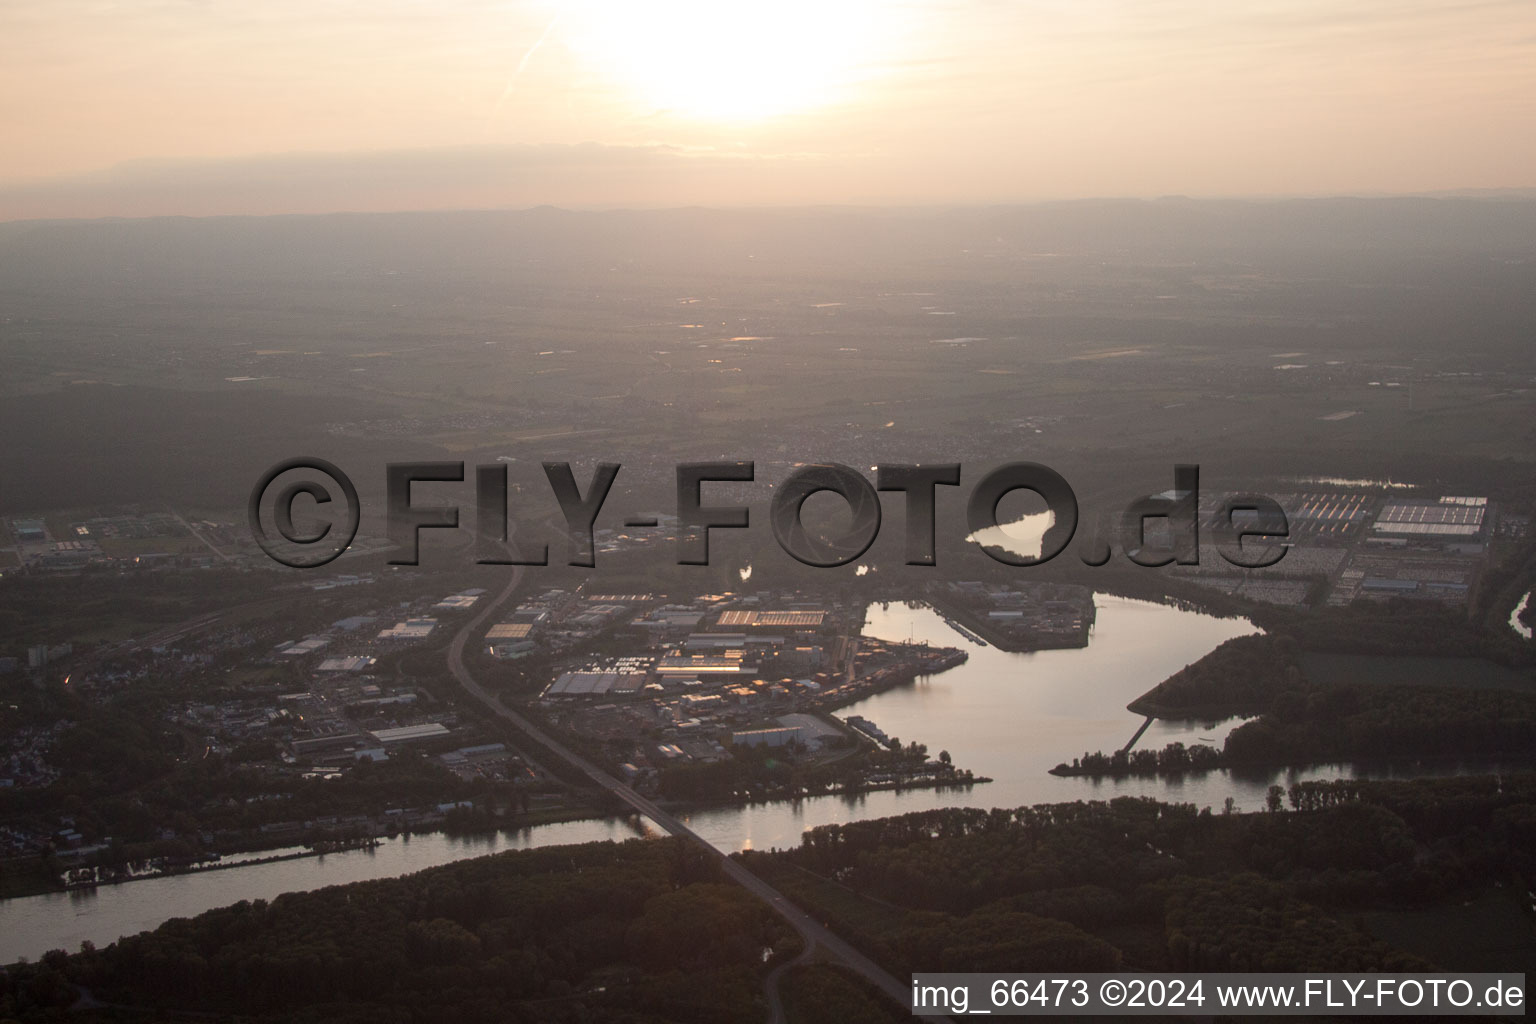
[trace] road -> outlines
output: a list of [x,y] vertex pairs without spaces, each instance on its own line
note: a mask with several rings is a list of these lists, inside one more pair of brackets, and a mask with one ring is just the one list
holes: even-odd
[[[448,647],[448,667],[460,685],[493,712],[670,834],[695,843],[715,857],[723,874],[763,901],[790,924],[802,938],[807,951],[815,947],[853,971],[902,1007],[910,1006],[910,988],[795,905],[770,885],[691,830],[687,825],[598,766],[573,751],[531,721],[501,703],[475,680],[464,664],[464,651],[469,640],[514,592],[521,579],[522,569],[514,567],[512,577],[504,590],[484,610],[461,629]],[[782,1008],[772,988],[769,995],[771,1021],[782,1020]]]
[[168,507],[170,512],[187,530],[189,534],[204,544],[218,557],[227,563],[234,561],[232,556],[220,549],[189,522],[183,515],[173,508]]
[[770,972],[764,983],[768,1004],[768,1024],[788,1024],[788,1017],[783,1002],[780,985],[781,977],[790,970],[809,961],[815,950],[814,946],[806,944],[800,953],[792,959],[781,963]]

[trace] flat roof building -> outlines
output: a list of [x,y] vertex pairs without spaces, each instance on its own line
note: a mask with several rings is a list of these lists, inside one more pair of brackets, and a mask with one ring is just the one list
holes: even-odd
[[386,746],[432,739],[450,735],[450,730],[441,723],[424,723],[415,725],[375,730],[371,734],[378,743]]
[[328,672],[353,672],[369,667],[375,663],[375,659],[367,656],[328,657],[317,666],[317,671]]
[[385,640],[412,639],[425,639],[433,632],[437,625],[437,619],[424,617],[405,620],[378,633],[378,639]]
[[693,677],[712,675],[732,675],[756,672],[756,666],[744,660],[742,650],[726,650],[718,655],[688,654],[676,654],[661,658],[654,669],[657,674],[663,676],[674,676],[681,675]]
[[734,609],[721,612],[717,624],[724,627],[767,628],[816,628],[821,626],[827,612],[820,610],[770,610]]
[[734,745],[751,747],[760,746],[779,747],[795,742],[804,742],[803,731],[797,727],[780,727],[757,729],[732,733],[732,741]]
[[1448,496],[1435,501],[1392,501],[1385,505],[1372,528],[1377,533],[1416,536],[1445,537],[1471,537],[1481,533],[1486,512],[1486,498]]

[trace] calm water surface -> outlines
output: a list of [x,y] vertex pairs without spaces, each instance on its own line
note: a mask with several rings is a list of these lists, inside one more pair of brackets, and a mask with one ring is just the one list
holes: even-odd
[[[1260,809],[1268,785],[1312,778],[1445,774],[1460,768],[1372,770],[1330,764],[1303,771],[1237,777],[1221,771],[1167,779],[1093,780],[1050,776],[1047,769],[1091,750],[1113,751],[1127,742],[1143,720],[1124,709],[1129,701],[1227,639],[1257,631],[1250,622],[1100,594],[1091,643],[1087,648],[1013,655],[966,641],[926,605],[898,604],[870,607],[865,632],[878,638],[964,647],[971,656],[966,664],[865,700],[836,713],[865,715],[895,738],[925,743],[933,756],[947,749],[958,766],[996,781],[967,790],[884,792],[696,812],[685,819],[719,850],[790,848],[809,827],[946,806],[987,807],[1143,795],[1219,808],[1229,795],[1242,810]],[[75,950],[84,939],[100,945],[178,917],[244,900],[405,873],[503,850],[650,835],[641,822],[610,820],[549,825],[494,837],[456,838],[435,834],[386,841],[376,849],[147,880],[80,891],[0,901],[0,964],[56,948]],[[1215,723],[1155,723],[1137,744],[1156,748],[1174,740],[1220,744],[1238,720]]]
[[584,821],[547,826],[489,837],[451,837],[438,833],[383,840],[378,848],[166,877],[0,901],[0,963],[10,963],[23,956],[33,959],[53,948],[75,951],[85,939],[102,946],[123,935],[151,929],[171,918],[190,916],[242,900],[271,899],[285,892],[312,890],[326,886],[401,875],[462,859],[535,846],[632,838],[641,833],[623,821]]
[[[1090,751],[1111,751],[1125,745],[1144,719],[1124,709],[1128,702],[1227,639],[1258,631],[1244,618],[1222,619],[1169,606],[1099,594],[1091,642],[1087,648],[1012,654],[964,640],[927,606],[909,604],[871,605],[864,632],[881,639],[922,641],[968,649],[970,659],[961,666],[872,697],[836,713],[864,715],[893,737],[926,744],[931,755],[947,749],[958,766],[995,781],[967,790],[881,792],[695,813],[686,820],[720,849],[796,846],[805,828],[859,818],[880,817],[943,806],[1006,806],[1141,794],[1219,806],[1228,794],[1261,806],[1268,780],[1238,787],[1222,772],[1188,776],[1182,780],[1132,779],[1117,781],[1051,777],[1047,769]],[[1172,741],[1220,743],[1238,720],[1213,724],[1155,722],[1137,745],[1160,747]]]
[[1521,600],[1511,612],[1509,623],[1513,630],[1526,639],[1532,639],[1532,629],[1524,624],[1520,617],[1530,605],[1532,598],[1533,591],[1527,591]]

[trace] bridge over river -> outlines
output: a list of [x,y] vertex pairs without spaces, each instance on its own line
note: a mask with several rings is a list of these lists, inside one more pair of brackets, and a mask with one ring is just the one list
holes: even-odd
[[[804,941],[806,953],[816,948],[861,976],[901,1006],[910,1006],[910,988],[791,902],[775,888],[720,851],[677,818],[584,757],[576,753],[527,718],[505,706],[475,680],[464,664],[464,651],[469,640],[515,591],[521,580],[521,568],[515,568],[506,588],[478,615],[460,630],[448,647],[448,667],[460,685],[495,714],[555,756],[582,772],[592,781],[672,835],[697,844],[716,858],[723,874],[769,905],[797,931]],[[770,1021],[783,1020],[783,1011],[773,984],[769,985]]]

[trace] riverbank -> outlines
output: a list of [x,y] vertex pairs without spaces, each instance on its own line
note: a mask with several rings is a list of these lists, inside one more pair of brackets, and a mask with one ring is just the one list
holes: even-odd
[[[299,850],[286,845],[266,847],[271,853],[259,856],[240,856],[247,853],[260,853],[261,849],[248,849],[228,856],[171,866],[163,870],[146,871],[73,883],[41,871],[38,858],[27,858],[23,864],[6,864],[0,906],[9,900],[72,893],[98,892],[140,882],[163,880],[241,868],[257,868],[289,862],[321,859],[328,855],[381,849],[384,841],[420,839],[490,842],[550,826],[610,823],[631,819],[633,815],[597,814],[586,811],[566,810],[519,815],[515,822],[500,822],[494,828],[453,831],[442,828],[402,830],[379,837],[367,837],[352,842],[322,841]],[[990,778],[957,771],[948,777],[894,779],[870,783],[842,785],[822,790],[730,801],[681,801],[661,804],[670,813],[683,815],[793,804],[822,797],[855,797],[871,793],[950,789],[964,791],[995,781]]]
[[1269,776],[1279,773],[1303,773],[1344,765],[1368,774],[1396,775],[1400,773],[1413,775],[1427,769],[1442,771],[1459,766],[1474,766],[1469,770],[1475,774],[1488,773],[1497,774],[1507,771],[1528,771],[1536,769],[1536,755],[1524,750],[1505,753],[1452,754],[1405,758],[1365,759],[1361,758],[1263,762],[1233,762],[1217,753],[1218,761],[1175,768],[1158,767],[1138,768],[1128,765],[1114,769],[1061,764],[1048,770],[1048,774],[1058,777],[1119,780],[1135,778],[1172,779],[1223,771]]
[[1255,713],[1250,704],[1236,703],[1213,703],[1171,706],[1150,699],[1151,695],[1157,691],[1158,687],[1154,688],[1126,705],[1126,709],[1132,713],[1152,719],[1166,721],[1211,723],[1237,717],[1250,716]]
[[[64,866],[60,871],[51,871],[39,857],[17,858],[0,863],[0,902],[10,899],[93,889],[139,881],[268,864],[378,847],[383,840],[440,834],[451,836],[509,833],[550,825],[605,820],[613,817],[590,808],[561,807],[520,812],[511,818],[492,818],[495,827],[464,830],[449,829],[443,815],[431,825],[413,824],[403,827],[391,822],[369,822],[366,835],[335,837],[314,833],[297,837],[286,835],[262,844],[259,836],[249,836],[248,841],[228,845],[200,857],[178,858],[163,868],[143,871],[124,870],[120,865]],[[86,871],[98,872],[94,878],[80,875]]]
[[[1047,776],[1066,743],[1081,750],[1118,748],[1140,722],[1122,712],[1124,703],[1229,638],[1253,630],[1244,620],[1214,618],[1163,604],[1096,594],[1097,621],[1090,647],[1021,656],[975,646],[950,630],[931,608],[902,602],[871,606],[865,633],[889,643],[927,642],[932,650],[953,645],[969,652],[968,662],[912,685],[896,686],[838,713],[866,716],[894,736],[919,739],[932,751],[949,751],[957,763],[994,782],[967,787],[923,788],[884,786],[879,790],[688,811],[688,826],[722,852],[797,846],[806,828],[950,807],[1012,807],[1124,796],[1146,796],[1219,808],[1229,795],[1246,807],[1261,806],[1270,779],[1235,778],[1219,772],[1189,777],[1176,791],[1155,780],[1090,781]],[[0,962],[91,941],[99,947],[174,917],[188,917],[212,908],[354,881],[407,874],[450,861],[516,849],[631,838],[652,830],[633,817],[586,820],[484,836],[425,835],[386,842],[376,850],[254,866],[248,870],[200,873],[74,893],[54,892],[0,903]],[[1155,724],[1141,743],[1155,745],[1193,736]]]
[[1010,634],[969,608],[941,598],[930,598],[926,601],[948,626],[975,643],[993,646],[1007,653],[1034,653],[1039,651],[1080,649],[1088,645],[1095,618],[1095,607],[1090,599],[1080,628],[1072,633],[1032,630],[1021,636]]
[[840,709],[860,702],[868,698],[905,685],[922,676],[932,676],[963,664],[970,658],[967,651],[957,648],[936,648],[917,655],[914,661],[881,669],[838,687],[834,692],[812,700],[806,706],[809,710],[827,712]]
[[659,806],[675,815],[685,817],[692,814],[770,806],[776,804],[790,804],[827,797],[855,797],[870,793],[952,789],[968,791],[975,786],[993,783],[993,778],[977,776],[968,771],[956,771],[946,775],[926,775],[839,784],[817,789],[801,788],[795,791],[723,800],[657,801]]
[[351,851],[377,848],[379,840],[372,837],[358,840],[320,842],[306,848],[262,857],[253,857],[227,861],[219,857],[170,863],[146,871],[110,873],[104,877],[98,875],[87,880],[67,881],[60,887],[64,891],[94,889],[104,885],[114,885],[137,881],[210,871],[223,870]]
[[1239,637],[1220,646],[1134,698],[1125,706],[1134,713],[1166,720],[1217,720],[1233,716],[1259,714],[1269,709],[1278,695],[1310,688],[1377,687],[1396,690],[1499,691],[1536,696],[1536,674],[1527,662],[1494,658],[1485,650],[1417,654],[1410,649],[1381,651],[1351,650],[1349,645],[1334,644],[1314,647],[1282,633]]

